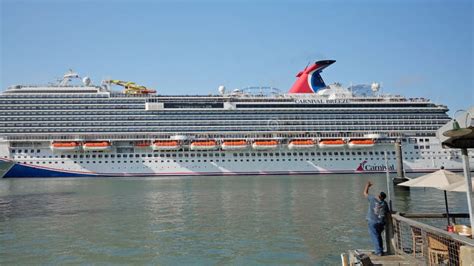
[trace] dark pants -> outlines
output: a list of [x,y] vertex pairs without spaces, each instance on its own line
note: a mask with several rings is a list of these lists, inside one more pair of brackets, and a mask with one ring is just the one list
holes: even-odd
[[383,253],[383,243],[381,233],[383,232],[384,228],[384,223],[378,223],[370,221],[369,220],[368,225],[369,233],[374,246],[375,254],[380,255],[384,254]]

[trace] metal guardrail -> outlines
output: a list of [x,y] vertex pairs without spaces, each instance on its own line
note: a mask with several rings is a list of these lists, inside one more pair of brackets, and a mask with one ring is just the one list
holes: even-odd
[[[427,214],[392,214],[393,230],[393,236],[392,243],[395,249],[396,254],[407,255],[412,256],[422,264],[433,265],[460,265],[460,246],[469,246],[474,247],[474,240],[468,237],[449,232],[433,225],[435,224],[446,224],[445,216],[441,215],[435,216]],[[455,214],[449,216],[455,216],[458,222],[467,223],[466,214]],[[431,225],[426,224],[427,220],[437,221]],[[420,220],[424,220],[422,223]]]

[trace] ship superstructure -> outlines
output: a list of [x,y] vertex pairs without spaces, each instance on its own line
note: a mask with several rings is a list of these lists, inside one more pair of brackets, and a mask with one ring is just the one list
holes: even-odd
[[[335,61],[326,60],[317,62],[299,73],[290,93],[282,94],[271,88],[238,89],[227,93],[222,87],[217,95],[205,96],[194,95],[178,96],[155,95],[153,89],[120,80],[108,80],[99,86],[91,85],[90,79],[85,77],[81,85],[70,85],[71,80],[80,76],[70,71],[58,85],[38,86],[13,86],[0,94],[0,158],[4,177],[137,176],[273,174],[360,173],[386,171],[385,153],[389,169],[395,170],[394,141],[401,141],[406,172],[429,172],[443,167],[453,170],[462,170],[461,160],[456,150],[443,150],[435,137],[436,130],[449,121],[447,106],[435,104],[426,99],[379,94],[377,85],[343,87],[339,84],[326,85],[320,75],[321,71]],[[116,92],[110,89],[112,84],[124,86],[125,92]]]

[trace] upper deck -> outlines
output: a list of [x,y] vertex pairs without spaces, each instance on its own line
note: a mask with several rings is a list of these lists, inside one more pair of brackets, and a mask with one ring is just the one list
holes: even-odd
[[78,74],[68,73],[60,84],[44,86],[13,86],[0,94],[0,138],[17,140],[89,138],[103,139],[156,137],[163,138],[178,134],[197,136],[231,136],[235,137],[289,135],[348,137],[377,133],[394,136],[413,135],[434,135],[435,131],[449,120],[446,106],[435,104],[424,98],[407,98],[395,95],[380,94],[373,86],[355,86],[346,89],[336,83],[318,89],[316,93],[292,93],[282,94],[271,88],[258,88],[235,90],[227,92],[221,87],[218,95],[157,95],[149,93],[150,89],[135,84],[118,81],[113,82],[133,87],[124,93],[112,90],[109,83],[94,87],[86,78],[83,85],[69,85],[71,78],[78,78]]

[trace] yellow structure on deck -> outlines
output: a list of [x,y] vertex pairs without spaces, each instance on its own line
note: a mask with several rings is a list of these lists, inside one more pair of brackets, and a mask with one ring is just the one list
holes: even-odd
[[113,84],[124,87],[125,88],[124,93],[127,94],[145,94],[156,93],[156,90],[148,88],[144,86],[137,85],[136,83],[128,81],[114,80],[107,80],[106,83]]

